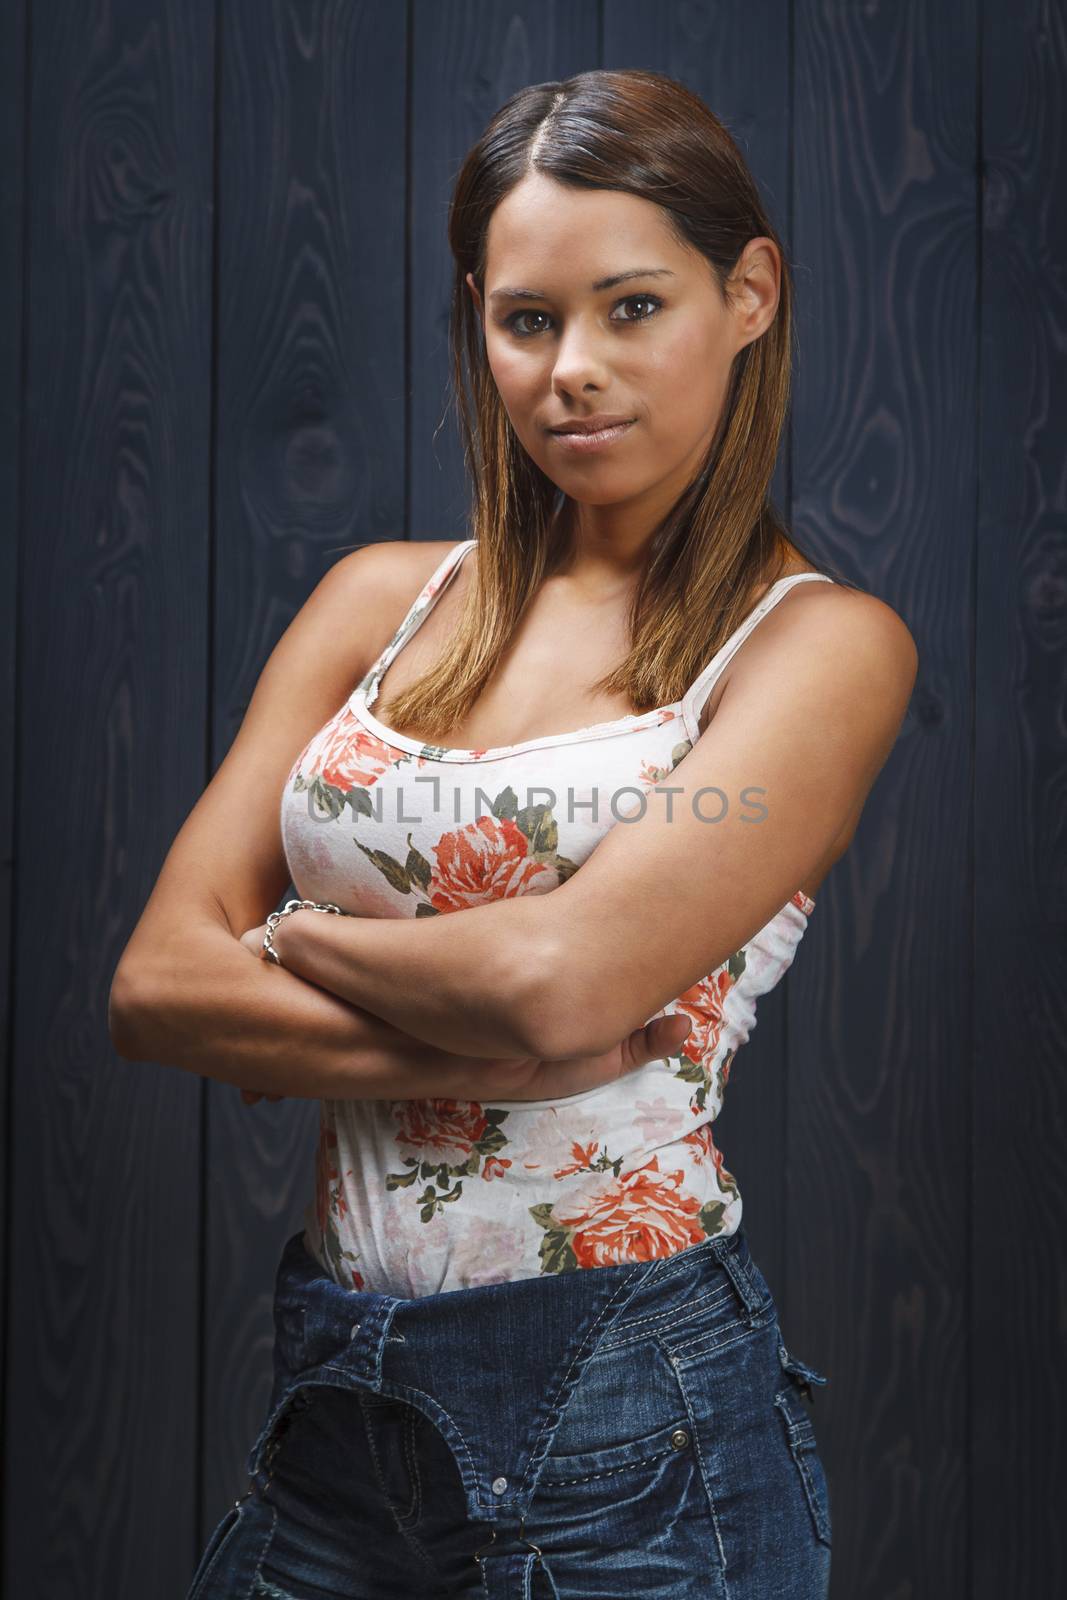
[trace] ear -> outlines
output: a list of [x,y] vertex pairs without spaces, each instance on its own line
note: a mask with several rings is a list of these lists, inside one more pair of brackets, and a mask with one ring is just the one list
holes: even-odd
[[467,272],[466,277],[466,281],[470,289],[478,314],[482,321],[484,329],[484,309],[482,299],[475,282],[472,273]]
[[778,307],[780,291],[780,257],[774,241],[762,236],[748,240],[731,276],[734,315],[737,329],[737,349],[759,338],[773,322]]

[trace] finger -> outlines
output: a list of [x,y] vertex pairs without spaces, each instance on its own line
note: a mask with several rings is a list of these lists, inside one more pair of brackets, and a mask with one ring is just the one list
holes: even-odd
[[649,1060],[678,1051],[691,1030],[691,1020],[680,1014],[672,1014],[654,1019],[644,1027],[645,1045]]

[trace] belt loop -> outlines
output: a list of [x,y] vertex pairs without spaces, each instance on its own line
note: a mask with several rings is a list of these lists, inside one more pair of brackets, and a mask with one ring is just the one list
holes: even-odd
[[750,1322],[753,1314],[766,1304],[766,1296],[740,1258],[740,1247],[736,1244],[720,1252],[719,1259],[730,1279]]
[[518,1553],[504,1554],[481,1558],[483,1594],[491,1600],[511,1600],[516,1593],[516,1579],[518,1583],[518,1593],[522,1600],[533,1600],[533,1573],[539,1564],[548,1585],[548,1592],[553,1600],[559,1600],[559,1592],[547,1566],[540,1555],[532,1552],[528,1554]]
[[506,1600],[514,1593],[511,1578],[519,1578],[521,1582],[521,1600],[533,1600],[532,1590],[533,1574],[537,1566],[541,1568],[552,1600],[559,1600],[559,1592],[540,1548],[525,1536],[525,1514],[520,1516],[518,1540],[528,1546],[531,1554],[515,1553],[486,1554],[496,1542],[496,1530],[494,1526],[490,1541],[475,1552],[474,1559],[481,1569],[483,1592],[488,1597],[499,1595],[500,1600]]

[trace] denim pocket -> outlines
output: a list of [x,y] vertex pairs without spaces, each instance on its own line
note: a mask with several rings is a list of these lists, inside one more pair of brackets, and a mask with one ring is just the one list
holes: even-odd
[[599,1348],[586,1362],[554,1428],[544,1462],[545,1481],[597,1476],[603,1471],[648,1460],[662,1438],[684,1422],[687,1410],[674,1372],[654,1338],[648,1337],[644,1342]]
[[775,1394],[775,1405],[783,1420],[788,1448],[800,1478],[817,1538],[828,1547],[832,1542],[831,1514],[828,1483],[819,1452],[813,1424],[800,1395],[802,1388],[809,1389],[811,1381],[825,1383],[827,1379],[793,1357],[781,1346],[780,1353],[783,1369],[790,1375],[790,1381]]
[[677,1419],[637,1438],[595,1450],[550,1454],[541,1468],[540,1483],[546,1486],[563,1486],[590,1482],[595,1479],[613,1477],[621,1473],[651,1465],[667,1457],[675,1457],[691,1451],[692,1439],[688,1417],[680,1405]]
[[[405,1401],[364,1393],[359,1395],[370,1458],[380,1490],[399,1528],[403,1529],[420,1521],[422,1488],[419,1461],[419,1446],[424,1441],[432,1447],[435,1440],[426,1432],[431,1426],[421,1412]],[[447,1448],[440,1440],[438,1454],[447,1453]],[[444,1466],[453,1465],[450,1456]]]

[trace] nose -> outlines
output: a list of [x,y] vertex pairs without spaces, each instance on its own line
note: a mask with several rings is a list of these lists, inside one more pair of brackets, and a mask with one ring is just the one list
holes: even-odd
[[561,336],[553,368],[553,383],[555,388],[575,394],[591,384],[596,389],[604,386],[607,376],[601,341],[607,334],[602,334],[593,323],[576,318],[572,320]]

